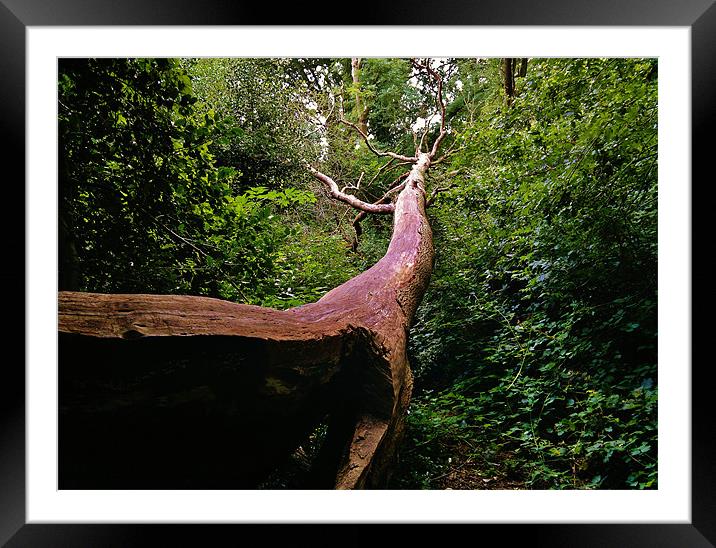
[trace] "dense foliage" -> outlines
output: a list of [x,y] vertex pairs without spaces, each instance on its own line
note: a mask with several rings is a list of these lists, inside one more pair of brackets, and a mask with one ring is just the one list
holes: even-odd
[[[323,238],[315,245],[300,223],[287,223],[281,216],[313,204],[316,199],[310,188],[293,185],[296,169],[284,168],[283,156],[275,152],[277,136],[285,135],[285,114],[286,96],[270,102],[271,87],[282,88],[271,71],[258,72],[255,65],[272,68],[272,64],[248,61],[195,63],[161,59],[62,59],[59,68],[60,204],[60,288],[103,292],[151,292],[201,294],[256,304],[291,306],[315,297],[323,290],[350,277],[349,262],[335,238]],[[313,257],[348,267],[318,275],[309,267]],[[231,86],[247,73],[252,75],[251,97],[243,85]],[[194,92],[190,76],[205,94],[201,102]],[[315,248],[313,255],[298,257],[301,247]]]
[[[412,335],[412,350],[422,392],[414,402],[406,468],[411,471],[396,485],[433,485],[431,480],[456,454],[488,479],[513,479],[533,488],[647,488],[656,486],[657,369],[656,364],[657,235],[656,184],[657,89],[655,60],[531,60],[527,77],[517,80],[519,93],[508,110],[498,95],[481,103],[478,123],[465,125],[458,137],[465,149],[453,157],[454,185],[431,210],[440,243],[434,278]],[[423,452],[421,444],[434,448],[432,453]]]
[[[429,173],[428,192],[440,188],[429,210],[438,254],[431,284],[412,330],[409,351],[417,380],[405,441],[391,488],[655,488],[657,475],[657,270],[657,64],[652,59],[529,59],[526,74],[515,77],[514,96],[505,98],[500,61],[495,59],[443,59],[432,64],[443,77],[450,133],[442,148],[453,152]],[[405,167],[375,157],[338,118],[365,115],[373,146],[411,155],[424,130],[427,139],[437,131],[435,80],[416,73],[408,59],[365,59],[353,75],[349,59],[62,59],[59,65],[60,201],[60,288],[105,292],[187,293],[282,308],[308,303],[372,264],[384,252],[391,226],[389,217],[367,217],[357,247],[351,223],[355,213],[325,197],[325,190],[307,175],[306,163],[315,163],[363,200],[378,200]]]

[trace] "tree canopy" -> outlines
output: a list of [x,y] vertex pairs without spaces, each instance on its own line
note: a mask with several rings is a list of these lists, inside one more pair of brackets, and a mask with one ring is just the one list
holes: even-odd
[[[325,186],[310,173],[312,165],[331,175],[341,188],[367,203],[386,202],[407,168],[400,156],[410,156],[446,135],[426,184],[437,258],[431,282],[409,334],[409,356],[416,382],[405,441],[389,487],[402,489],[429,488],[647,489],[657,487],[657,63],[656,59],[459,59],[61,59],[59,63],[60,288],[89,292],[191,294],[283,309],[310,303],[373,264],[385,251],[392,224],[386,216],[358,214],[330,198]],[[300,458],[273,477],[266,487],[293,487]],[[301,448],[308,459],[324,434],[320,427]]]

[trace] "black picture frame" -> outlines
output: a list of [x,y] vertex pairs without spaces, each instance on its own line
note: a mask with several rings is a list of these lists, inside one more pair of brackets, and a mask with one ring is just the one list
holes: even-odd
[[[713,0],[551,0],[547,2],[485,0],[478,2],[447,0],[416,3],[404,0],[371,4],[363,10],[350,8],[337,20],[332,9],[301,4],[245,2],[169,0],[126,0],[120,3],[108,0],[0,0],[0,126],[6,142],[1,151],[5,168],[19,167],[16,178],[7,177],[5,193],[18,192],[12,201],[15,211],[25,211],[24,179],[25,109],[25,31],[28,26],[136,25],[251,25],[255,24],[452,25],[682,26],[691,28],[692,96],[692,205],[706,203],[695,198],[712,179],[710,141],[716,121],[713,99],[716,95],[716,7]],[[203,546],[238,544],[259,534],[264,540],[310,538],[313,544],[370,542],[376,524],[323,526],[319,536],[309,524],[277,527],[270,525],[233,525],[25,524],[25,361],[6,348],[0,387],[0,543],[12,547],[176,545],[186,543]],[[548,524],[464,525],[473,539],[496,535],[507,541],[549,546],[714,546],[716,542],[716,458],[710,402],[709,361],[681,365],[692,370],[692,520],[690,524]],[[10,215],[1,215],[5,227],[3,247],[7,259],[0,275],[6,292],[5,306],[26,295],[25,240],[17,237],[18,219]],[[692,294],[699,286],[707,297],[704,277],[695,274],[694,266],[706,257],[712,246],[709,227],[699,225],[692,209]],[[695,321],[711,308],[709,298],[692,300],[692,342],[708,340],[708,324]],[[404,542],[414,535],[424,536],[424,526],[418,525],[400,533]],[[6,342],[21,340],[10,330],[5,330]],[[24,315],[13,316],[14,331]]]

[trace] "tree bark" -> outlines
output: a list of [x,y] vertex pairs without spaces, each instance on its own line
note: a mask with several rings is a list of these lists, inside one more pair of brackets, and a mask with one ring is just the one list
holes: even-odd
[[526,77],[527,72],[528,58],[521,58],[520,61],[520,65],[517,76],[520,77]]
[[505,92],[507,105],[511,106],[515,95],[514,72],[514,59],[510,58],[503,58],[501,64],[503,83],[503,88]]
[[408,330],[430,279],[433,263],[432,233],[425,212],[424,177],[430,166],[431,154],[419,154],[394,205],[394,230],[386,255],[370,269],[329,292],[317,302],[282,311],[191,296],[113,295],[59,292],[60,451],[60,488],[248,488],[256,486],[329,415],[329,432],[314,470],[315,486],[351,489],[382,486],[401,436],[413,383],[406,352]]
[[360,93],[360,74],[362,63],[362,58],[351,58],[351,73],[352,79],[355,89],[355,109],[357,117],[357,125],[363,134],[368,134],[368,129],[367,125],[369,109],[367,105],[363,100]]

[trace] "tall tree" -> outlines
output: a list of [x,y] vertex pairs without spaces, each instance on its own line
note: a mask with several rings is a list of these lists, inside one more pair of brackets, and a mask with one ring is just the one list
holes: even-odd
[[527,73],[527,68],[528,58],[503,58],[500,63],[503,89],[505,94],[507,106],[511,106],[517,93],[515,79],[518,77],[525,77]]
[[361,96],[361,72],[362,58],[351,58],[351,74],[354,88],[355,100],[355,108],[358,128],[364,133],[368,134],[368,106]]

